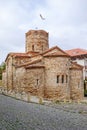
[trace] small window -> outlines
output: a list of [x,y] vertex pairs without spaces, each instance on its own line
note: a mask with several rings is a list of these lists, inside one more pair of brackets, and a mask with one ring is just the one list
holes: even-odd
[[66,75],[66,84],[68,81],[68,75]]
[[43,50],[43,44],[42,46],[42,52]]
[[39,82],[39,79],[37,79],[37,86]]
[[57,83],[59,83],[59,75],[57,75]]
[[62,75],[62,83],[64,83],[64,75]]
[[32,51],[34,51],[34,45],[32,45]]

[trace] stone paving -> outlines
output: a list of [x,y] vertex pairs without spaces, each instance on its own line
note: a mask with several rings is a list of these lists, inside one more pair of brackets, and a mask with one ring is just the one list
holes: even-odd
[[2,95],[0,95],[0,130],[87,130],[87,104],[79,104],[75,103],[67,104],[69,103],[63,104],[65,103],[59,104],[50,104],[42,105],[33,103],[29,103],[18,100],[13,99],[13,98]]

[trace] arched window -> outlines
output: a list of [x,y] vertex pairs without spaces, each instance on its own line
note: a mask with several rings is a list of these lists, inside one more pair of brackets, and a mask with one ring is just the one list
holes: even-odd
[[64,76],[63,74],[61,78],[62,82],[63,84],[64,82]]
[[57,75],[57,83],[59,83],[59,75]]
[[32,45],[32,51],[34,51],[34,45]]

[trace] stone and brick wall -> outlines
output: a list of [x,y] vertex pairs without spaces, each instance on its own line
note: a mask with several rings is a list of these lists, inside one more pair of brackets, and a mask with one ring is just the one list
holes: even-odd
[[23,92],[23,91],[27,93],[29,93],[33,95],[42,96],[44,95],[44,68],[38,68],[26,69],[23,67],[19,68],[17,68],[16,71],[16,76],[15,83],[14,87],[15,85],[15,90],[19,92]]
[[83,98],[83,94],[84,94],[83,90],[83,86],[82,69],[78,69],[78,68],[82,68],[77,65],[76,64],[77,68],[75,67],[73,67],[77,69],[71,69],[72,64],[70,61],[70,56],[65,53],[64,51],[57,47],[56,47],[49,49],[48,38],[48,33],[42,30],[30,30],[30,31],[26,33],[26,52],[28,52],[32,53],[32,50],[36,54],[31,56],[27,55],[30,53],[21,54],[23,55],[16,53],[19,55],[13,54],[11,55],[9,54],[6,60],[6,70],[3,74],[3,84],[5,89],[14,91],[19,93],[21,92],[30,93],[31,95],[38,96],[54,100],[54,99],[61,100],[68,99],[79,100]]
[[9,56],[6,63],[6,79],[7,77],[6,84],[8,92],[10,90],[12,90],[13,84],[13,65],[12,67],[13,60],[11,56]]
[[5,70],[2,75],[2,84],[3,88],[7,90],[7,76],[6,78],[7,74]]
[[45,57],[44,61],[45,63],[45,97],[48,98],[54,98],[61,99],[61,100],[65,98],[69,98],[68,99],[70,98],[69,83],[69,67],[68,62],[69,64],[69,58],[65,57],[66,58],[62,57]]
[[33,30],[30,30],[30,31],[26,33],[26,50],[25,48],[26,52],[32,51],[39,52],[40,52],[40,53],[48,49],[49,49],[48,38],[48,33],[42,30],[35,30],[37,31]]
[[13,65],[14,64],[15,65],[19,65],[24,63],[27,62],[31,61],[31,58],[25,57],[17,57],[15,58],[14,59]]
[[70,95],[71,99],[75,100],[79,100],[83,99],[84,95],[84,91],[83,93],[84,89],[83,84],[83,75],[82,70],[75,69],[71,69],[70,72]]

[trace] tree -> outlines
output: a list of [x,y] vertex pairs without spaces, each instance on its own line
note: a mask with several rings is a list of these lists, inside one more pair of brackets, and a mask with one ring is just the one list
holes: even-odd
[[0,80],[2,80],[2,74],[6,67],[6,66],[5,62],[2,62],[0,66]]

